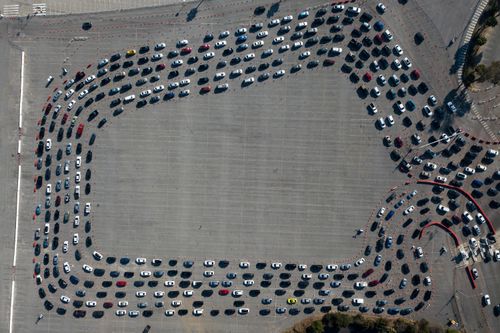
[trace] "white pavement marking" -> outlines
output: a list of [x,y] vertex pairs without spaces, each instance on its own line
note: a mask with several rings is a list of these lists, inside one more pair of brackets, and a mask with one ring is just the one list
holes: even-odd
[[22,110],[23,102],[24,80],[24,68],[25,52],[22,50],[21,59],[20,101],[19,104],[19,121],[18,130],[19,134],[18,145],[18,176],[17,183],[16,206],[15,231],[14,240],[14,247],[13,264],[12,264],[14,271],[12,277],[11,301],[10,308],[9,333],[13,333],[13,313],[15,293],[15,269],[17,261],[17,252],[18,234],[19,216],[20,198],[21,176],[21,172],[22,170],[20,162],[22,141]]

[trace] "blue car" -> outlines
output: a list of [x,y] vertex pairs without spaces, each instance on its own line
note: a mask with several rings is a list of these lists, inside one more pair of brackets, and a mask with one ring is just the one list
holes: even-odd
[[40,215],[41,213],[41,204],[38,204],[36,207],[35,211],[36,215]]
[[236,39],[236,43],[239,44],[245,42],[248,38],[248,36],[246,35],[242,35],[240,36]]
[[392,247],[392,243],[393,243],[392,237],[387,237],[385,244],[385,247],[388,249]]
[[387,222],[390,218],[391,219],[395,212],[392,210],[386,215],[385,219]]

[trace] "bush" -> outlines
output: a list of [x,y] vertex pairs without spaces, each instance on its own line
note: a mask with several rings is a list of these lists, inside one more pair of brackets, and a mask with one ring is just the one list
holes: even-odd
[[324,328],[323,323],[319,320],[317,320],[313,322],[312,323],[306,330],[306,333],[322,333],[324,332]]

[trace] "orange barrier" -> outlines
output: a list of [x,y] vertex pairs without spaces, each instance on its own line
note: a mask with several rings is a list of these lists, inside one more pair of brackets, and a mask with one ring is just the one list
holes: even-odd
[[458,247],[460,243],[458,236],[454,233],[454,231],[439,222],[432,222],[428,224],[420,231],[419,237],[419,241],[420,240],[424,233],[425,229],[431,226],[435,225],[446,231],[454,240],[456,248],[457,247]]
[[488,226],[489,229],[492,234],[496,234],[495,230],[492,223],[483,210],[472,196],[467,192],[461,188],[446,184],[442,183],[438,183],[433,181],[419,180],[416,182],[419,184],[423,184],[436,185],[455,190],[466,196],[470,201],[472,201],[477,208],[484,217]]

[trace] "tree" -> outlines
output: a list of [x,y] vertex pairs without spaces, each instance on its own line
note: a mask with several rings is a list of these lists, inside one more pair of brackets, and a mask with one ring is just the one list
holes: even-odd
[[428,321],[424,319],[420,319],[418,323],[418,328],[419,328],[418,332],[421,333],[429,333],[429,323]]
[[483,36],[478,36],[476,40],[477,45],[481,45],[479,46],[486,44],[487,40],[487,38]]
[[319,320],[315,320],[317,321],[313,321],[309,327],[307,327],[306,332],[307,333],[323,333],[324,331],[324,327],[323,323]]
[[388,319],[382,318],[378,318],[375,322],[374,328],[377,333],[388,333],[390,332],[389,327],[390,329],[390,323]]
[[353,319],[351,324],[349,326],[350,330],[356,332],[368,332],[372,330],[374,326],[374,322],[371,320],[359,314],[357,314]]
[[475,71],[478,75],[477,80],[481,82],[484,82],[486,79],[487,81],[487,75],[488,71],[486,66],[484,64],[480,64],[476,66]]
[[491,16],[487,18],[485,22],[486,25],[492,27],[496,26],[498,23],[497,19],[493,16]]

